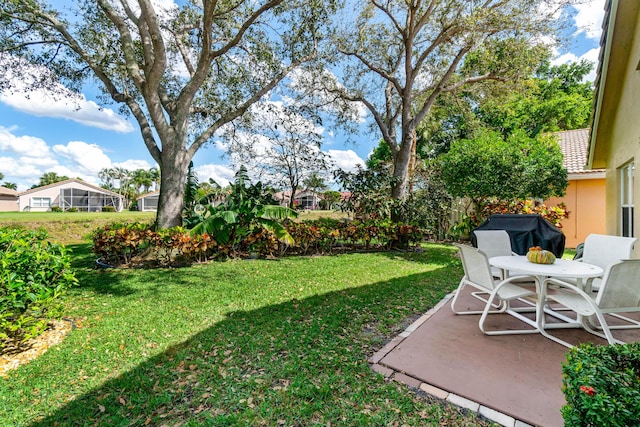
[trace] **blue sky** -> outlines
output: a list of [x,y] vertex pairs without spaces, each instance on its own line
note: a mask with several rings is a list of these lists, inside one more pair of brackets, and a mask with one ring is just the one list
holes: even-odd
[[[5,176],[4,181],[16,183],[20,192],[38,183],[40,177],[48,171],[71,177],[78,177],[94,184],[99,184],[98,173],[102,168],[119,166],[132,170],[143,168],[147,169],[155,165],[142,140],[135,121],[120,115],[108,106],[102,110],[95,101],[95,93],[86,92],[75,104],[68,104],[44,93],[0,93],[0,172]],[[575,21],[570,36],[572,40],[566,50],[556,52],[554,63],[563,63],[584,58],[597,63],[602,19],[604,15],[604,0],[591,0],[576,7]],[[348,142],[345,136],[325,128],[323,148],[339,166],[349,170],[357,163],[362,163],[377,144],[380,136],[363,133],[355,137],[356,143]],[[198,152],[193,160],[200,180],[205,181],[211,178],[222,184],[233,178],[234,171],[230,168],[228,159],[223,158],[223,151],[211,144]]]

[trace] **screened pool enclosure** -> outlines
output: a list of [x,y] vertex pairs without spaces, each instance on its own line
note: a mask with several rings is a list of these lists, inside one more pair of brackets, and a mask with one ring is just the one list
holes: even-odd
[[65,188],[60,190],[59,206],[64,212],[74,207],[77,211],[92,212],[97,212],[102,211],[104,207],[112,206],[116,212],[122,211],[122,200],[120,196],[75,188]]

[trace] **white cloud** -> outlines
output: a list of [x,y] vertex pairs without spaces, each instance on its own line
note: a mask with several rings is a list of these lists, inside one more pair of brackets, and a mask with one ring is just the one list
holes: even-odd
[[17,68],[8,73],[5,77],[10,83],[10,88],[0,93],[0,102],[25,113],[37,116],[68,119],[84,125],[122,133],[134,131],[133,125],[124,118],[108,108],[102,108],[93,101],[87,100],[84,95],[75,93],[58,83],[51,83],[45,88],[35,82],[44,76],[48,76],[52,73],[43,66],[37,66],[29,64],[23,59],[6,55],[0,55],[0,62],[13,64]]
[[575,35],[584,33],[587,38],[598,41],[600,39],[602,28],[602,24],[604,17],[604,10],[605,0],[590,0],[589,2],[581,4],[575,4],[574,6],[577,11],[575,18],[575,22],[577,29]]
[[229,167],[224,165],[210,164],[205,164],[194,168],[200,182],[206,182],[211,178],[222,187],[226,187],[229,183],[233,181],[235,177],[235,171]]
[[551,60],[551,65],[559,65],[572,62],[576,62],[578,60],[578,56],[577,56],[573,53],[569,52],[562,55],[558,56]]
[[140,160],[130,159],[123,162],[112,163],[111,167],[119,167],[127,170],[134,171],[140,169],[150,169],[152,166],[145,160]]
[[25,155],[32,157],[46,157],[51,155],[49,148],[45,141],[39,138],[27,135],[23,136],[17,136],[11,133],[14,129],[7,128],[0,126],[0,151]]
[[80,141],[71,141],[66,145],[55,145],[52,149],[54,153],[69,160],[76,171],[96,175],[100,170],[111,166],[111,161],[108,156],[104,154],[102,148],[95,144],[90,144]]
[[10,157],[0,157],[0,162],[1,166],[0,170],[5,176],[5,181],[12,182],[17,178],[23,180],[26,178],[33,178],[40,175],[40,169],[25,161],[26,158],[18,159]]
[[126,134],[134,130],[133,125],[109,108],[102,108],[93,101],[88,100],[82,95],[78,98],[72,97],[70,92],[61,86],[59,86],[60,93],[55,95],[42,89],[29,91],[25,88],[11,93],[3,92],[0,96],[0,102],[12,107],[20,111],[37,116],[68,119],[84,125]]
[[327,153],[335,163],[337,168],[348,172],[352,172],[356,170],[358,165],[364,166],[364,161],[352,150],[328,150]]

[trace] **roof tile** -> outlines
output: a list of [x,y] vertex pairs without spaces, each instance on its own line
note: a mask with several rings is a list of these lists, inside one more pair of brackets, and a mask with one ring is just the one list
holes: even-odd
[[590,170],[585,168],[587,162],[589,138],[590,134],[590,129],[581,129],[558,132],[555,133],[562,152],[564,157],[563,163],[569,174],[582,174],[603,173],[604,169],[596,169]]

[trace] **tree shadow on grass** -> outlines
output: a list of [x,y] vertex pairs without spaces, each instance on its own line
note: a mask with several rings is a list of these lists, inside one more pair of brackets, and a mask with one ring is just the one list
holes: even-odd
[[[369,369],[367,358],[399,332],[403,319],[429,309],[456,285],[457,278],[446,277],[447,269],[436,269],[431,271],[373,284],[285,302],[250,311],[232,311],[221,321],[87,392],[73,397],[74,386],[63,386],[72,400],[31,426],[75,425],[204,425],[387,425],[395,423],[413,425],[434,425],[450,418],[457,421],[460,414],[416,397],[403,386],[386,382]],[[80,366],[70,365],[67,374],[69,383],[81,383],[92,369],[89,362]],[[479,425],[479,420],[474,420],[455,425]],[[22,404],[28,404],[30,400],[23,397]]]

